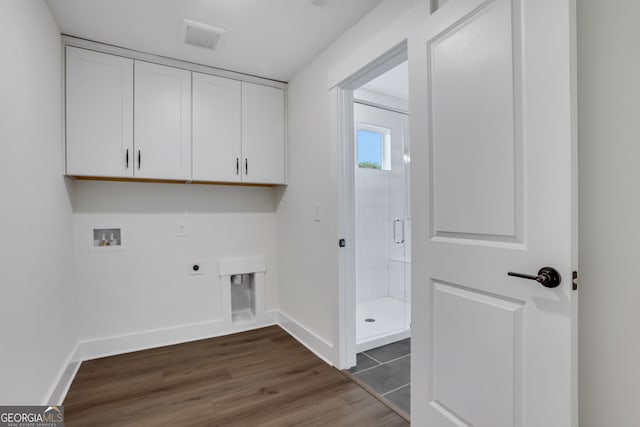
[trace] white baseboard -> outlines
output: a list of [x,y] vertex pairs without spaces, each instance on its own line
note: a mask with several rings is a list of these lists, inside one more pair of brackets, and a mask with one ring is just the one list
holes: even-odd
[[272,310],[264,313],[258,320],[246,323],[234,324],[220,320],[156,330],[97,339],[79,342],[71,353],[59,375],[58,380],[50,390],[49,397],[43,404],[49,404],[62,405],[67,393],[82,362],[99,358],[204,339],[212,338],[275,325],[279,325],[293,337],[329,365],[334,365],[335,350],[332,345],[280,311]]
[[61,405],[81,364],[81,348],[80,343],[77,343],[69,355],[62,369],[58,375],[57,379],[48,394],[48,398],[41,404],[46,405]]
[[333,346],[325,340],[309,330],[282,312],[279,312],[279,317],[278,324],[286,331],[298,341],[317,356],[331,366],[335,366],[335,350]]
[[256,321],[234,324],[220,320],[149,331],[93,340],[87,341],[81,343],[83,361],[166,346],[222,336],[249,330],[275,325],[277,321],[277,311],[268,311]]

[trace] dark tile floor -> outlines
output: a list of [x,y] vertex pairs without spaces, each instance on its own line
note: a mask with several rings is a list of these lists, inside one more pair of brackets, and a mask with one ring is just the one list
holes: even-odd
[[410,338],[357,354],[357,365],[349,370],[354,375],[370,386],[384,397],[408,413],[410,413]]

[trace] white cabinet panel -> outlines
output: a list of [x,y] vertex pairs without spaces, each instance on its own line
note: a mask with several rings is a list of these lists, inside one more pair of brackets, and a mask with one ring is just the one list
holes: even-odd
[[281,89],[242,82],[242,182],[255,183],[281,184],[285,183],[285,107],[284,90]]
[[133,60],[125,58],[72,47],[66,47],[66,154],[68,175],[116,177],[133,177]]
[[241,178],[241,86],[240,81],[197,73],[193,73],[193,168],[192,175],[194,181],[240,182]]
[[67,174],[75,176],[130,178],[136,179],[285,184],[285,90],[187,70],[69,46],[67,46],[66,90]]
[[136,150],[135,155],[135,176],[139,178],[191,180],[191,108],[190,104],[191,90],[191,72],[171,67],[137,61],[135,61],[135,126],[134,133]]

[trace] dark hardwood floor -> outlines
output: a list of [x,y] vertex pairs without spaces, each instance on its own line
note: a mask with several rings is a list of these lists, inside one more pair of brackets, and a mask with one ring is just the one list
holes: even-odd
[[82,364],[64,403],[66,426],[240,426],[244,427],[263,426],[350,426],[409,426],[407,422],[338,371],[326,364],[278,327],[271,327],[248,332],[88,361]]

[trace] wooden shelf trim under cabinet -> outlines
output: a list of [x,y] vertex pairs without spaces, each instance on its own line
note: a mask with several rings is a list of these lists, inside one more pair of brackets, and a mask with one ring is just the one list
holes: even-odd
[[287,184],[264,184],[254,183],[232,182],[220,182],[198,181],[174,180],[156,179],[134,178],[103,177],[84,176],[80,176],[66,175],[69,177],[77,180],[96,181],[134,182],[160,183],[175,184],[188,184],[211,185],[237,186],[250,187],[269,187],[282,186]]

